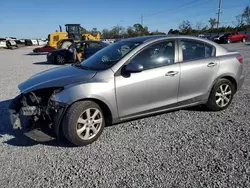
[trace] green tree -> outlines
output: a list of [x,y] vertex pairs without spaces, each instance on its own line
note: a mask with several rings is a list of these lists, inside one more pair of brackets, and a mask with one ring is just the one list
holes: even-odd
[[183,21],[179,26],[179,29],[182,34],[190,34],[192,31],[192,26],[190,21],[186,20],[187,21]]
[[168,32],[168,34],[173,34],[173,29],[170,29]]
[[110,31],[109,30],[105,28],[104,30],[103,28],[102,34],[102,38],[106,39],[111,38],[110,35]]
[[250,7],[249,6],[245,6],[247,7],[245,8],[243,13],[242,16],[244,20],[247,25],[250,25]]
[[214,27],[217,23],[217,20],[215,18],[211,18],[209,19],[210,27],[211,31],[213,31]]
[[140,36],[149,35],[148,27],[144,27],[140,24],[134,24],[133,28],[134,27],[135,34],[136,36]]
[[196,23],[196,27],[194,28],[198,31],[201,31],[204,26],[204,25],[203,21],[197,21]]

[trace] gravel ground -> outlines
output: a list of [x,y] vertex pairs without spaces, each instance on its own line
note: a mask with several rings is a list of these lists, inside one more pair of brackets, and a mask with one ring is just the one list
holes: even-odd
[[0,50],[0,73],[0,177],[1,187],[105,187],[225,187],[250,187],[250,129],[249,125],[250,119],[250,44],[237,43],[225,46],[241,52],[245,59],[246,80],[241,90],[236,94],[232,104],[227,110],[220,112],[207,112],[199,108],[194,108],[176,111],[108,127],[104,131],[98,141],[86,147],[69,147],[64,144],[58,144],[54,141],[49,143],[37,143],[21,135],[13,134],[7,119],[7,107],[11,99],[19,93],[17,85],[35,73],[55,66],[46,64],[44,55],[26,55],[32,50],[25,48],[14,50]]

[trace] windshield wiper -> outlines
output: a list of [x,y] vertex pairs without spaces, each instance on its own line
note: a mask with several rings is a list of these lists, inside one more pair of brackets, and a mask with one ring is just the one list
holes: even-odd
[[88,66],[84,66],[80,64],[80,67],[87,70],[91,70],[90,69]]

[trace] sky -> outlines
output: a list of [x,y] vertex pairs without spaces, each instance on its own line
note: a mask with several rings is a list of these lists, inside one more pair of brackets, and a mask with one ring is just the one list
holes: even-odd
[[[132,26],[136,23],[141,23],[141,14],[143,17],[143,25],[148,27],[150,31],[158,30],[167,33],[171,28],[178,29],[179,24],[184,20],[189,20],[195,26],[198,21],[202,21],[206,25],[208,24],[208,20],[210,17],[217,18],[216,12],[218,11],[219,0],[125,0],[122,1],[118,0],[59,0],[0,0],[0,38],[10,36],[21,38],[46,38],[48,34],[56,30],[59,30],[59,25],[61,25],[64,31],[64,25],[68,23],[79,23],[83,27],[89,30],[96,28],[101,31],[105,28],[110,29],[114,26],[119,25],[125,27]],[[221,9],[222,12],[221,19],[222,24],[229,25],[235,20],[235,16],[243,12],[245,6],[250,4],[250,0],[222,0]]]

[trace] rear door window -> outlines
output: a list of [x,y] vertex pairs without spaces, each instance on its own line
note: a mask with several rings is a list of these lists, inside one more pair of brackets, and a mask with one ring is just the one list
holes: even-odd
[[183,61],[189,61],[201,59],[211,57],[215,55],[215,49],[212,45],[206,44],[206,43],[194,40],[181,40],[181,46],[183,57]]

